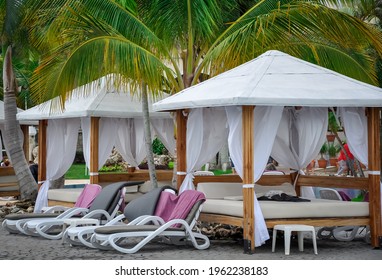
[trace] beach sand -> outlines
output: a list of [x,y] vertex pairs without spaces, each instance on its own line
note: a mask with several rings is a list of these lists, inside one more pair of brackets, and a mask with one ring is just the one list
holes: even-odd
[[311,239],[305,238],[303,253],[298,251],[297,239],[293,239],[291,243],[290,255],[285,255],[283,238],[278,238],[275,252],[271,253],[271,240],[268,240],[263,246],[255,248],[255,254],[244,254],[241,241],[233,240],[211,240],[210,248],[206,250],[195,250],[192,245],[180,246],[153,243],[147,245],[135,254],[123,254],[116,251],[103,251],[96,249],[92,249],[85,247],[73,247],[61,240],[48,240],[43,238],[27,236],[19,234],[10,234],[1,227],[0,232],[0,260],[128,260],[126,259],[135,260],[382,260],[382,249],[374,249],[361,238],[355,239],[349,242],[342,242],[331,239],[327,240],[317,239],[318,251],[318,255],[313,254],[313,248]]

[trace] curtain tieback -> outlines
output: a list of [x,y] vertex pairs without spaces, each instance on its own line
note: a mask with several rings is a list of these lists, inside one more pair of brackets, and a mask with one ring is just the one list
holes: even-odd
[[92,176],[97,176],[100,174],[97,172],[90,172],[89,175]]
[[42,184],[46,182],[45,180],[43,181],[39,181],[36,183],[41,184]]
[[380,171],[368,171],[368,174],[373,175],[380,175]]
[[245,184],[244,183],[243,188],[254,188],[254,184]]

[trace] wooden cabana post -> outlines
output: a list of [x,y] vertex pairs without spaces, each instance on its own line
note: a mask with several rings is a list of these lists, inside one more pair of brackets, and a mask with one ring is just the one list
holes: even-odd
[[40,188],[42,184],[46,179],[46,162],[47,144],[46,146],[47,132],[48,120],[39,120],[38,142],[39,146],[38,153],[38,167],[39,165],[38,172],[38,184]]
[[93,184],[98,184],[99,182],[99,172],[98,174],[99,168],[98,164],[99,156],[99,122],[100,118],[98,117],[91,117],[90,120],[90,166],[89,170],[90,178],[90,183]]
[[[187,117],[183,112],[185,111],[181,110],[177,110],[179,111],[176,111],[176,145],[177,167],[177,171],[180,172],[186,172],[187,168],[186,157],[186,147]],[[179,190],[180,187],[185,177],[185,174],[179,174],[178,172],[177,177],[177,189]]]
[[255,242],[254,241],[254,161],[253,163],[254,157],[254,106],[242,106],[242,124],[243,158],[243,230],[244,248],[244,252],[249,254],[254,253]]
[[368,128],[368,153],[369,185],[369,211],[370,221],[371,243],[372,247],[377,248],[382,245],[382,237],[381,214],[381,200],[380,177],[380,108],[370,108],[367,110]]

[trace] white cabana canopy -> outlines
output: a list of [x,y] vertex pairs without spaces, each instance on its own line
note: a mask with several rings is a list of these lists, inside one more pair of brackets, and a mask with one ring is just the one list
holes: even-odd
[[206,81],[184,90],[168,98],[162,100],[154,104],[153,108],[157,111],[173,110],[187,108],[210,107],[237,105],[287,106],[334,107],[380,107],[382,103],[382,89],[350,78],[335,72],[302,60],[281,52],[272,50],[267,52],[252,60],[229,71],[225,72]]
[[[376,137],[368,141],[366,107],[382,107],[382,89],[350,78],[335,72],[299,59],[278,51],[268,51],[258,58],[182,91],[153,105],[154,111],[165,111],[191,109],[177,114],[178,135],[184,135],[176,140],[182,142],[178,147],[186,146],[177,157],[179,166],[184,167],[178,171],[178,176],[185,176],[181,189],[192,187],[192,169],[199,164],[203,156],[208,158],[216,152],[216,135],[228,135],[229,149],[235,168],[242,179],[244,198],[243,204],[244,214],[244,239],[250,241],[251,246],[261,246],[269,237],[261,210],[254,192],[254,184],[261,176],[270,154],[277,160],[301,173],[303,168],[317,155],[325,139],[328,121],[328,107],[339,107],[344,125],[351,136],[347,138],[351,152],[365,159],[362,163],[369,167],[370,194],[376,195],[375,203],[370,205],[370,213],[374,213],[374,219],[380,219],[381,192],[379,184],[379,168],[376,164],[377,151],[369,152],[367,146],[368,142],[374,145]],[[376,133],[378,122],[374,120],[373,125],[369,127],[369,133]],[[375,109],[368,119],[379,117]],[[377,227],[373,232],[373,241],[379,233]],[[254,223],[254,236],[249,235],[253,230],[251,223]],[[367,161],[372,159],[369,166]]]
[[[73,95],[71,98],[65,101],[65,107],[64,111],[52,108],[57,103],[58,97],[49,101],[17,114],[17,118],[21,121],[32,120],[55,119],[61,119],[81,117],[103,117],[126,118],[142,118],[142,105],[138,95],[133,96],[130,92],[117,90],[111,85],[106,83],[105,79],[103,78],[90,85],[87,85],[92,91],[84,96],[84,87],[74,90]],[[163,113],[153,112],[152,107],[152,102],[149,102],[149,108],[150,116],[157,119],[160,118],[170,118],[171,116],[167,113]]]
[[[144,123],[141,103],[139,94],[134,94],[129,91],[127,86],[121,86],[119,91],[114,86],[112,77],[105,77],[73,90],[71,98],[65,101],[63,112],[57,108],[60,100],[56,98],[17,114],[17,118],[21,121],[30,120],[40,120],[39,133],[46,136],[39,140],[39,154],[47,156],[39,156],[39,172],[44,169],[47,176],[39,175],[39,183],[43,184],[39,191],[35,207],[35,212],[39,212],[47,203],[47,193],[52,180],[56,180],[65,174],[73,162],[77,145],[78,131],[82,129],[83,150],[86,164],[89,169],[91,183],[98,183],[98,172],[109,156],[114,146],[125,160],[136,168],[146,156],[144,137]],[[175,147],[174,130],[174,123],[170,113],[153,112],[151,108],[152,103],[149,99],[149,106],[151,130],[152,137],[156,136],[161,140],[171,154],[174,154]],[[45,155],[41,151],[46,150]]]

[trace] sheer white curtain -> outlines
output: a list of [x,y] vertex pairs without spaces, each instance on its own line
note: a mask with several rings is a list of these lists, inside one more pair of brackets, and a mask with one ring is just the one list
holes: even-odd
[[130,119],[117,119],[117,131],[115,147],[125,160],[132,166],[137,167],[143,160],[146,156],[145,143],[143,118],[132,118]]
[[[99,134],[98,161],[98,165],[99,169],[102,167],[110,155],[113,148],[115,144],[117,129],[116,119],[112,118],[100,118],[99,123]],[[87,167],[90,168],[90,117],[81,118],[81,125],[83,136],[83,150],[85,162]]]
[[200,108],[196,109],[192,109],[188,115],[187,126],[187,171],[179,170],[177,174],[187,174],[180,188],[180,192],[187,190],[194,189],[193,182],[193,172],[199,169],[215,155],[219,151],[226,141],[228,135],[227,120],[224,108]]
[[[254,183],[259,180],[267,164],[272,148],[283,110],[283,107],[279,106],[270,107],[266,106],[256,106],[254,110],[254,178]],[[242,138],[242,107],[226,107],[226,111],[229,128],[229,133],[228,142],[231,158],[240,177],[243,178],[243,161]],[[267,229],[261,209],[255,193],[254,198],[255,234],[255,246],[257,247],[262,245],[269,237]]]
[[340,113],[344,128],[348,145],[351,152],[358,160],[366,166],[368,166],[368,143],[367,122],[367,118],[365,112],[365,108],[361,107],[347,107],[345,108],[340,108]]
[[[365,112],[365,108],[361,107],[348,107],[344,108],[340,108],[340,113],[345,131],[348,145],[351,152],[357,159],[367,167],[368,167],[368,143],[367,118]],[[380,184],[381,192],[381,215],[382,213],[382,183]],[[371,170],[368,172],[376,172],[380,173],[380,170]]]
[[34,212],[39,213],[43,207],[47,206],[48,199],[47,194],[52,180],[55,180],[63,176],[73,163],[77,146],[78,132],[80,127],[80,123],[79,119],[72,118],[74,119],[64,119],[48,120],[46,146],[47,146],[46,157],[46,180],[41,187],[36,200]]
[[[326,136],[328,121],[328,108],[303,107],[297,111],[295,108],[287,108],[284,110],[282,118],[272,151],[272,157],[281,164],[296,170],[300,173],[303,173],[302,169],[306,167],[317,155],[325,140]],[[314,198],[315,196],[312,187],[303,187],[301,190],[301,196]]]
[[171,117],[171,119],[150,119],[151,124],[155,134],[158,137],[169,152],[170,154],[174,156],[175,154],[176,143],[174,135],[174,121]]

